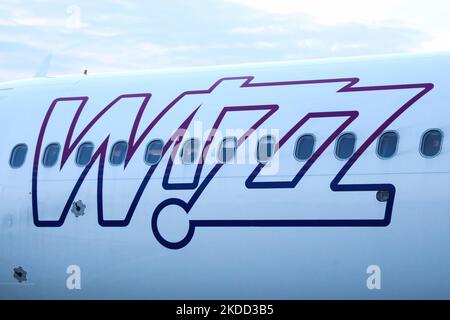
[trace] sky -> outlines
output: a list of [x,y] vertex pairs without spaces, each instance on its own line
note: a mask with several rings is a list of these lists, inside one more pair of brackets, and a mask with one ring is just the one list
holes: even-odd
[[0,0],[0,82],[32,77],[46,57],[51,53],[50,76],[82,73],[85,68],[92,73],[255,62],[292,60],[379,54],[450,51],[450,1],[446,0],[339,0],[148,0],[144,1],[132,0],[87,1],[61,0]]

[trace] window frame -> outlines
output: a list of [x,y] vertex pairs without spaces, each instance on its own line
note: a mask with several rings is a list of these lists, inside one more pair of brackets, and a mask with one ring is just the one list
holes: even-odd
[[[347,131],[342,133],[336,138],[334,150],[334,154],[337,160],[338,159],[340,161],[346,161],[351,158],[354,154],[356,149],[357,141],[357,136],[355,132],[351,131]],[[355,139],[354,146],[352,153],[348,158],[341,158],[339,157],[337,152],[338,150],[338,143],[342,136],[347,135],[347,134],[351,134],[353,135]]]
[[[18,169],[22,167],[25,164],[28,153],[28,145],[25,143],[19,143],[15,145],[11,150],[9,162],[10,167],[13,169]],[[26,150],[25,152],[25,156],[23,161],[21,165],[19,166],[13,166],[12,164],[13,156],[15,153],[15,151],[21,146],[25,146]]]
[[[112,146],[109,155],[108,159],[111,166],[115,166],[115,167],[123,165],[123,162],[124,164],[126,158],[126,154],[128,150],[129,146],[127,141],[125,140],[117,140]],[[116,164],[112,163],[112,154],[115,146],[120,143],[125,143],[127,147],[126,146],[125,156],[123,161],[120,162],[122,163]]]
[[[429,128],[431,129],[427,129],[421,136],[421,137],[419,145],[419,151],[422,157],[426,158],[427,159],[431,159],[436,157],[440,155],[442,151],[444,137],[444,133],[441,129],[437,128]],[[436,154],[432,156],[428,156],[424,154],[423,155],[422,148],[425,136],[431,131],[436,131],[440,133],[441,137],[441,139],[439,149],[437,153]]]
[[[278,149],[276,149],[276,146],[278,142],[276,138],[272,134],[268,134],[263,136],[258,140],[256,151],[256,155],[255,153],[256,161],[259,163],[263,163],[261,164],[267,163],[271,161],[276,151],[278,151]],[[267,138],[267,137],[271,137],[274,142],[273,146],[274,150],[271,156],[268,160],[263,162],[259,160],[259,156],[258,158],[259,152],[259,146],[262,139]]]
[[[183,155],[184,151],[184,148],[187,143],[193,140],[197,142],[200,150],[201,142],[200,144],[200,139],[193,137],[190,138],[185,140],[182,144],[182,146],[180,150],[178,155],[180,159],[182,164],[187,165],[191,165],[195,164],[198,159],[198,157],[200,153],[195,154],[194,158],[192,162],[185,162],[184,159]],[[195,142],[194,145],[195,147]]]
[[[93,142],[89,141],[85,141],[78,146],[75,159],[75,164],[78,166],[83,168],[87,166],[92,159],[93,154],[94,156],[95,144]],[[93,148],[93,151],[91,157],[89,161],[86,165],[82,165],[78,163],[78,159],[80,150],[83,145],[87,145],[85,144],[91,144]]]
[[[387,160],[392,158],[396,156],[398,152],[398,148],[400,140],[400,135],[397,130],[388,130],[383,132],[379,135],[376,147],[375,152],[378,158],[379,158],[382,160]],[[397,138],[397,142],[396,144],[394,153],[390,156],[388,157],[384,157],[379,154],[379,150],[381,139],[382,136],[389,133],[393,133],[395,134]]]
[[[220,164],[227,164],[232,163],[232,161],[236,159],[237,150],[238,146],[238,141],[237,137],[233,136],[229,136],[231,137],[224,137],[221,141],[219,145],[219,149],[217,153],[217,158]],[[233,140],[234,142],[234,146],[233,157],[228,161],[222,161],[222,159],[220,159],[220,155],[221,151],[223,154],[223,143],[227,140]]]
[[[144,163],[150,166],[157,164],[161,161],[163,154],[164,146],[164,142],[162,139],[156,138],[158,139],[153,139],[147,143],[145,150],[144,157]],[[147,161],[147,154],[149,146],[153,143],[158,141],[161,142],[162,145],[161,154],[157,162],[155,163],[151,163]]]
[[[317,140],[315,134],[311,133],[305,133],[301,135],[296,139],[293,152],[293,155],[296,160],[300,162],[307,162],[312,156],[315,152],[316,142]],[[313,139],[313,149],[310,156],[306,159],[301,159],[297,157],[297,149],[299,140],[306,136],[311,136]]]
[[[44,148],[44,152],[42,158],[42,163],[43,167],[47,168],[51,168],[55,166],[57,164],[59,157],[60,159],[61,150],[61,146],[60,144],[56,142],[54,142],[47,144],[48,145]],[[58,155],[54,164],[50,166],[45,165],[45,156],[49,146],[51,145],[55,145],[58,146]]]

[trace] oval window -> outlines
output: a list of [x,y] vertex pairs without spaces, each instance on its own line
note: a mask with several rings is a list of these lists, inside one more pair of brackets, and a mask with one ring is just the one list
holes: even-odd
[[26,144],[19,144],[13,148],[10,159],[10,166],[13,168],[17,168],[21,167],[24,163],[26,158],[27,150],[28,149]]
[[440,152],[442,143],[442,135],[441,131],[437,130],[429,130],[423,135],[421,145],[421,152],[423,156],[430,157],[434,157]]
[[43,165],[46,167],[51,167],[55,165],[57,161],[59,156],[60,148],[59,144],[55,143],[52,143],[47,146],[44,153],[43,160]]
[[110,158],[110,163],[113,165],[119,165],[123,163],[125,159],[128,146],[127,142],[123,141],[119,141],[114,144],[111,151]]
[[93,143],[87,142],[88,143],[83,143],[78,149],[76,160],[76,163],[81,166],[86,166],[91,160],[93,153],[94,147]]
[[237,139],[234,137],[227,137],[229,138],[224,138],[221,143],[221,145],[219,149],[219,153],[218,157],[220,162],[225,163],[229,162],[234,158],[237,147]]
[[339,137],[336,147],[336,155],[338,158],[343,160],[351,157],[354,151],[356,139],[355,135],[352,133],[345,133]]
[[271,136],[265,136],[259,140],[257,148],[257,158],[258,162],[263,163],[267,162],[270,160],[274,153],[275,145],[275,139]]
[[295,150],[295,157],[299,160],[304,161],[309,159],[313,153],[314,149],[315,141],[315,139],[313,135],[308,134],[302,136],[297,140]]
[[189,164],[194,163],[194,162],[197,157],[198,151],[200,144],[198,140],[193,138],[188,140],[184,143],[184,144],[180,154],[181,159],[184,164]]
[[145,161],[146,163],[151,165],[155,164],[159,162],[161,158],[163,149],[163,141],[161,140],[152,140],[148,145],[146,150]]
[[377,154],[382,158],[388,158],[392,157],[395,153],[397,149],[398,139],[398,134],[395,132],[384,132],[380,137],[378,143],[377,150]]

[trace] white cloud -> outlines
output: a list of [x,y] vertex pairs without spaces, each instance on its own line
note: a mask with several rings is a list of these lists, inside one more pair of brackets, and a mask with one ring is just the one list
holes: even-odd
[[445,31],[441,32],[437,32],[433,33],[433,36],[431,40],[423,42],[421,46],[417,51],[435,52],[438,51],[450,51],[450,41],[448,41],[449,37],[449,33]]
[[269,49],[274,48],[278,46],[278,44],[272,42],[264,41],[258,41],[254,43],[254,46],[257,48],[264,48]]
[[335,44],[329,49],[333,52],[347,50],[361,49],[365,49],[369,46],[368,45],[367,43],[352,43],[348,44]]
[[276,14],[294,14],[303,13],[311,16],[319,23],[326,25],[344,23],[384,23],[389,22],[413,24],[440,23],[450,26],[448,17],[450,12],[450,7],[447,0],[430,0],[425,3],[423,1],[405,0],[381,0],[373,1],[351,0],[315,0],[313,1],[307,0],[228,0],[227,1],[244,5],[263,11]]
[[[450,22],[439,15],[450,16],[449,5],[443,4],[443,0],[428,0],[426,6],[414,0],[379,0],[375,2],[348,0],[333,1],[277,0],[215,0],[205,5],[204,0],[173,0],[164,2],[146,1],[111,0],[107,2],[83,0],[31,0],[25,5],[13,0],[0,0],[0,45],[9,58],[0,61],[0,80],[10,79],[24,73],[32,75],[39,61],[49,52],[53,52],[51,74],[62,74],[81,71],[85,66],[92,72],[135,70],[170,67],[235,63],[387,53],[420,50],[441,50],[450,47],[447,43]],[[430,3],[441,3],[442,8],[433,7]]]
[[276,33],[285,31],[285,28],[281,26],[274,26],[270,25],[268,26],[247,27],[240,27],[232,28],[231,31],[232,33],[249,34],[271,33]]
[[15,24],[14,22],[9,19],[1,19],[0,17],[0,26],[14,26]]
[[[264,12],[277,15],[286,15],[305,14],[311,16],[317,24],[328,26],[346,24],[362,24],[375,27],[387,26],[413,28],[429,34],[432,40],[423,43],[418,50],[425,51],[435,51],[450,50],[450,45],[448,40],[450,36],[450,2],[446,0],[381,0],[373,1],[351,0],[278,0],[225,0],[231,3],[237,3]],[[299,45],[308,45],[307,43]]]
[[315,39],[311,38],[309,39],[304,39],[297,42],[296,45],[299,48],[314,48],[314,47],[319,45],[321,42],[319,39]]
[[43,26],[51,26],[55,24],[50,20],[45,18],[37,17],[21,16],[23,17],[17,17],[13,19],[14,22],[19,25],[26,26],[38,27]]
[[325,25],[352,22],[365,22],[374,21],[386,18],[386,12],[389,12],[394,2],[400,2],[397,0],[380,0],[376,1],[344,0],[339,1],[331,0],[316,0],[312,1],[296,0],[228,0],[228,1],[245,5],[266,12],[278,14],[289,14],[289,15],[301,13],[310,15],[315,18],[317,22]]
[[176,52],[186,52],[191,51],[196,49],[196,47],[191,45],[191,46],[186,45],[172,46],[165,46],[154,43],[151,43],[147,42],[145,43],[140,43],[136,46],[141,50],[143,51],[147,54],[154,55],[162,55],[171,53]]
[[138,8],[138,4],[135,3],[130,0],[113,0],[114,3],[123,8],[128,10],[132,10]]

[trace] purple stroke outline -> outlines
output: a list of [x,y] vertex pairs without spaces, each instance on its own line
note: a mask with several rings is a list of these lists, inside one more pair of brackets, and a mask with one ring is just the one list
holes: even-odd
[[[187,95],[210,94],[221,82],[231,80],[245,80],[240,88],[253,87],[281,86],[311,84],[338,83],[343,82],[348,84],[336,92],[353,92],[385,90],[422,89],[419,93],[409,100],[377,128],[345,164],[330,184],[330,188],[334,191],[370,191],[385,190],[389,192],[384,219],[342,220],[190,220],[188,233],[185,238],[178,242],[169,242],[162,237],[157,227],[157,220],[161,210],[170,205],[176,205],[184,209],[187,214],[223,164],[216,164],[187,203],[180,199],[174,198],[166,199],[157,206],[152,216],[152,229],[155,236],[160,243],[168,248],[179,249],[187,245],[192,238],[196,227],[289,227],[312,226],[386,226],[390,224],[395,192],[395,187],[390,184],[354,184],[340,185],[339,183],[351,167],[373,141],[398,117],[433,88],[433,83],[426,83],[357,87],[358,78],[350,78],[315,80],[275,82],[252,83],[254,76],[228,77],[220,79],[207,90],[187,91],[180,94],[169,105],[165,107],[136,140],[136,133],[143,113],[152,94],[133,94],[120,96],[112,102],[97,115],[74,141],[70,144],[76,122],[88,99],[87,97],[58,98],[53,101],[44,119],[39,135],[35,153],[32,177],[32,193],[33,221],[37,227],[58,227],[63,224],[74,198],[86,175],[99,156],[97,199],[99,224],[103,226],[123,227],[128,225],[150,178],[158,165],[152,165],[143,179],[124,220],[103,220],[102,197],[103,169],[109,135],[103,142],[94,154],[90,163],[85,167],[72,192],[58,221],[43,221],[38,219],[37,198],[37,184],[40,153],[47,124],[57,103],[63,101],[72,101],[81,100],[81,104],[69,130],[66,141],[61,162],[61,170],[70,155],[95,122],[99,120],[106,112],[122,98],[130,98],[143,97],[144,100],[135,119],[129,138],[129,146],[124,166],[125,169],[135,152],[153,128],[175,104]],[[258,165],[246,181],[247,188],[266,188],[293,187],[281,182],[257,182],[253,181],[263,166]],[[180,136],[185,132],[198,110],[199,106],[180,126],[165,145],[163,149],[162,158],[175,140],[181,141]],[[300,176],[288,183],[298,183],[303,175],[302,170],[307,170],[318,157],[318,150],[299,172]],[[257,122],[250,130],[254,130],[271,116],[277,110],[270,111]],[[346,122],[358,115],[354,111],[343,111],[349,118]],[[339,131],[344,124],[326,140],[331,143]],[[283,144],[290,137],[285,136]],[[315,117],[314,113],[306,116]],[[321,146],[322,152],[327,147]],[[255,106],[237,107],[246,108]],[[291,129],[292,135],[295,130]]]

